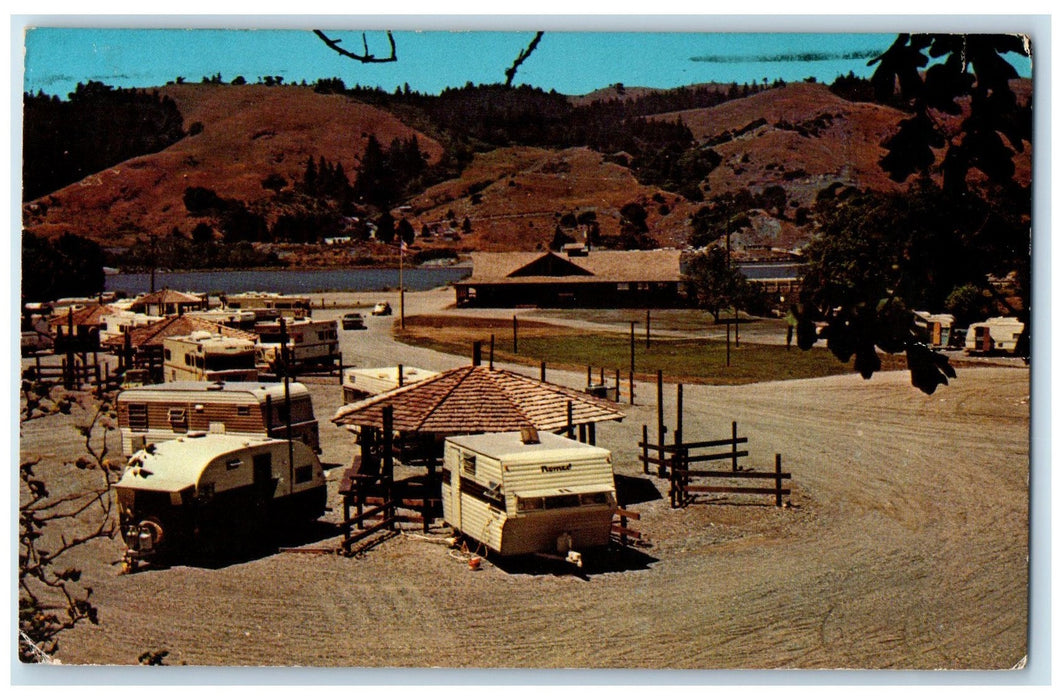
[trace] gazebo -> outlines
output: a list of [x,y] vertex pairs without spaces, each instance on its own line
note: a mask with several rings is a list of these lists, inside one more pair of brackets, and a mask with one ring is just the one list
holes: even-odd
[[459,434],[512,431],[533,428],[540,431],[562,431],[588,433],[592,443],[595,423],[603,421],[620,420],[624,417],[612,402],[590,396],[586,393],[505,370],[479,365],[471,365],[449,370],[415,383],[403,386],[339,408],[332,420],[339,425],[369,427],[381,431],[384,426],[384,406],[391,407],[391,430],[406,435],[430,435],[436,438]]
[[[509,371],[480,365],[459,367],[339,408],[332,419],[334,424],[359,428],[360,455],[355,456],[340,485],[344,511],[344,550],[349,551],[353,543],[395,521],[394,508],[414,503],[426,530],[431,517],[440,513],[440,487],[435,471],[444,438],[454,435],[510,431],[565,431],[573,438],[577,429],[580,441],[594,443],[596,422],[623,419],[615,404],[572,389]],[[427,467],[426,475],[396,482],[393,475],[394,435],[399,434],[397,455],[404,465]],[[373,526],[364,524],[369,516],[385,518]],[[388,503],[366,511],[365,506]]]

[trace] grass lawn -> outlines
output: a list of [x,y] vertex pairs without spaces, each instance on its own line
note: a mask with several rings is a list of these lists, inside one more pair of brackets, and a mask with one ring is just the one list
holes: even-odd
[[[630,337],[626,334],[582,331],[578,329],[537,322],[520,321],[517,352],[513,352],[512,326],[510,321],[499,319],[415,316],[406,318],[405,330],[395,329],[396,337],[403,342],[470,357],[473,341],[483,341],[483,360],[487,360],[491,333],[495,336],[494,355],[496,360],[536,366],[544,360],[548,367],[581,370],[591,367],[596,382],[603,367],[607,381],[613,382],[617,368],[626,381],[630,363]],[[643,380],[654,377],[659,369],[669,381],[717,384],[738,384],[824,376],[853,372],[851,365],[842,363],[823,347],[805,351],[780,345],[760,345],[742,342],[739,348],[731,343],[729,368],[726,363],[726,341],[691,339],[653,339],[647,350],[643,337],[635,337],[635,375]],[[903,360],[883,357],[883,370],[903,367]]]

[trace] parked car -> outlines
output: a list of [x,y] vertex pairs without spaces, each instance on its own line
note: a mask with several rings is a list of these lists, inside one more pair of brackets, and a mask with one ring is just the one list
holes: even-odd
[[342,316],[341,322],[343,330],[353,330],[364,329],[366,328],[362,314],[357,312],[351,312]]
[[391,315],[392,309],[389,303],[385,302],[381,302],[376,304],[371,312],[373,316],[386,316]]

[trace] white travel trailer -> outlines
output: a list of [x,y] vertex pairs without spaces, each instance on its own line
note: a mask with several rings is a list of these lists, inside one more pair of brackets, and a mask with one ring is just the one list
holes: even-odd
[[1010,317],[992,317],[982,322],[971,324],[966,335],[965,350],[967,354],[982,354],[994,353],[1014,354],[1017,348],[1017,342],[1024,329],[1024,324],[1016,318]]
[[175,336],[163,339],[164,377],[167,381],[189,380],[198,381],[256,381],[258,376],[256,364],[256,346],[252,341],[240,338],[226,337],[205,331],[196,331],[187,336]]
[[257,323],[254,327],[254,332],[259,336],[258,349],[258,364],[272,371],[276,371],[280,360],[281,344],[286,333],[287,340],[288,361],[298,367],[331,364],[339,353],[337,320],[296,319],[285,322],[283,333],[279,321]]
[[437,372],[414,367],[396,366],[392,367],[368,368],[349,368],[344,370],[342,384],[344,401],[349,403],[406,385],[414,383],[437,375]]
[[445,442],[442,495],[444,519],[455,531],[481,543],[502,556],[538,553],[565,555],[569,561],[580,565],[586,549],[608,545],[612,520],[617,504],[611,454],[608,450],[549,433],[536,434],[533,429],[520,431],[449,437]]
[[914,325],[920,336],[930,347],[937,348],[949,347],[952,343],[952,332],[956,317],[950,314],[934,314],[924,311],[913,311]]
[[276,293],[264,292],[247,292],[228,296],[222,299],[224,308],[231,309],[248,310],[254,312],[259,320],[274,319],[278,317],[293,318],[303,318],[311,316],[311,305],[310,298],[306,296],[285,295]]
[[287,438],[290,425],[291,436],[319,452],[319,429],[308,388],[301,383],[290,382],[286,392],[283,383],[178,381],[125,389],[116,398],[116,410],[123,454],[128,456],[151,444],[173,439],[195,432],[225,433],[248,437],[266,437]]
[[308,446],[296,441],[198,433],[158,444],[135,454],[115,487],[119,509],[119,526],[127,548],[124,562],[132,570],[140,561],[223,553],[234,545],[252,544],[263,539],[270,529],[315,520],[325,512],[327,492],[325,478],[319,459]]

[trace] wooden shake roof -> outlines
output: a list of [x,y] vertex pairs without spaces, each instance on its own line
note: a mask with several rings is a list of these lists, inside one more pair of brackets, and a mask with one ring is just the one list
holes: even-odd
[[567,427],[567,403],[572,402],[572,424],[576,425],[611,420],[620,420],[624,417],[612,402],[592,397],[582,392],[501,369],[491,369],[485,366],[463,366],[340,408],[332,419],[335,424],[383,428],[383,406],[393,406],[393,429],[402,432],[419,432],[445,435],[519,430],[529,426],[544,431],[554,431]]
[[551,252],[511,252],[499,253],[481,252],[471,253],[473,271],[471,277],[457,284],[473,286],[477,284],[582,283],[677,282],[682,280],[680,265],[681,251],[668,249],[631,251],[591,250],[587,255],[570,257]]
[[[225,337],[244,339],[256,342],[259,337],[255,334],[229,327],[206,320],[186,315],[168,317],[156,322],[129,330],[131,347],[137,348],[155,346],[161,346],[165,338],[188,335],[196,331],[207,331],[213,334],[219,334]],[[125,343],[122,335],[106,340],[107,345],[121,346]]]
[[195,295],[168,289],[163,289],[137,298],[134,303],[136,305],[159,304],[170,304],[177,303],[184,304],[203,303],[204,300],[202,296]]
[[105,304],[91,304],[71,310],[67,309],[52,315],[49,319],[49,324],[54,327],[59,326],[65,327],[72,316],[74,326],[101,326],[103,317],[119,312],[115,307]]

